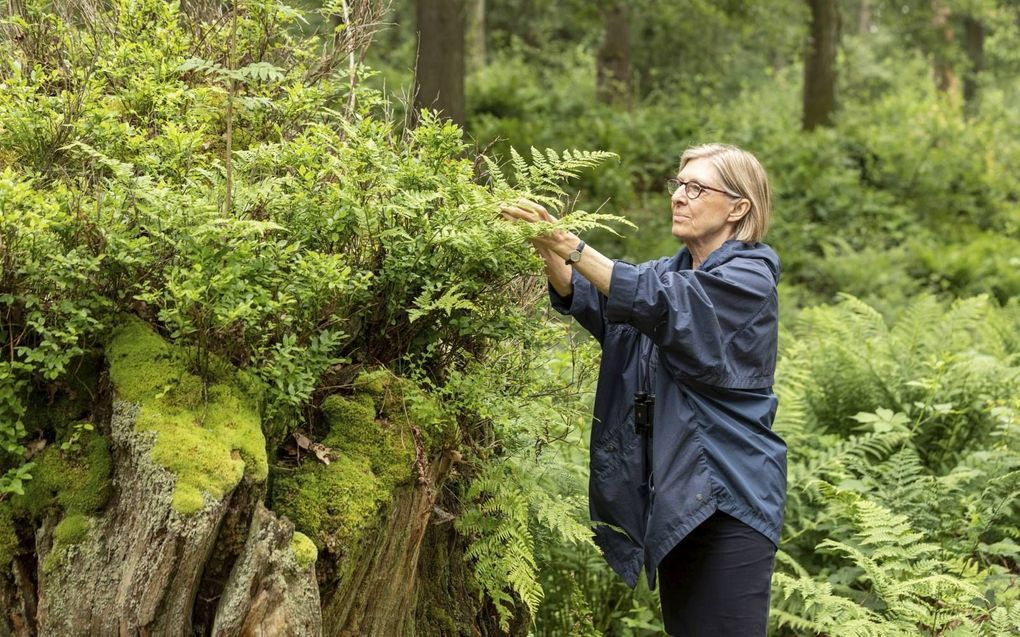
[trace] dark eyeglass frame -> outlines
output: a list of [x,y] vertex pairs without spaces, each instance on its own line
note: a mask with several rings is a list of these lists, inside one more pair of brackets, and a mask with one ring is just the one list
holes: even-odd
[[[708,190],[715,191],[733,198],[742,198],[742,196],[723,190],[701,184],[695,181],[684,181],[674,178],[666,181],[667,191],[671,196],[682,185],[688,198],[692,200],[699,198],[704,190]],[[692,194],[692,188],[696,189]]]

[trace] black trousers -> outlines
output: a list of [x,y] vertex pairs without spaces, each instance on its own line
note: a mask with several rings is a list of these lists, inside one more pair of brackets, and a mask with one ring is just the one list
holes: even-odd
[[677,545],[661,562],[658,572],[660,595],[665,629],[671,637],[762,637],[766,636],[771,583],[776,547],[762,534],[729,515],[717,510]]

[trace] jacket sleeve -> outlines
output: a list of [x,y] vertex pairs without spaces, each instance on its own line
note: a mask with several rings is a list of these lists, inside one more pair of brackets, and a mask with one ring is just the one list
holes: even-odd
[[550,283],[548,287],[551,305],[557,312],[573,317],[602,344],[605,331],[605,312],[606,298],[585,278],[573,270],[571,279],[572,285],[572,294],[564,297],[558,294]]
[[736,260],[709,271],[691,270],[659,272],[650,264],[634,265],[619,261],[614,265],[605,315],[608,322],[629,324],[648,336],[670,357],[679,357],[686,368],[719,369],[726,365],[725,354],[726,346],[733,335],[749,324],[765,306],[775,289],[775,279],[767,266],[757,260]]

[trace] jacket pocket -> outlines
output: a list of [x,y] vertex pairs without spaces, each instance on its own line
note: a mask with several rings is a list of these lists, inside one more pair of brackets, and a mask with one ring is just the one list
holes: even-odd
[[615,411],[615,415],[610,422],[600,423],[605,426],[600,430],[593,429],[591,448],[591,470],[597,477],[601,477],[614,471],[639,441],[637,435],[634,431],[634,404],[628,400],[628,404]]

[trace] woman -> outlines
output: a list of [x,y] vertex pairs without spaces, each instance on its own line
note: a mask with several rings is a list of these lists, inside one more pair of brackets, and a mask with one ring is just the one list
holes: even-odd
[[[670,182],[673,235],[686,245],[676,255],[637,265],[609,259],[568,232],[552,232],[532,240],[545,261],[552,307],[575,318],[603,345],[591,445],[590,506],[597,541],[610,565],[634,588],[643,565],[653,591],[658,571],[665,628],[670,635],[754,636],[766,634],[771,576],[782,523],[786,484],[786,444],[771,429],[778,403],[772,388],[777,353],[779,257],[761,241],[769,222],[771,194],[765,171],[751,153],[731,146],[712,144],[691,148],[682,154],[678,176]],[[502,210],[505,218],[530,222],[554,220],[542,206],[523,200]]]

